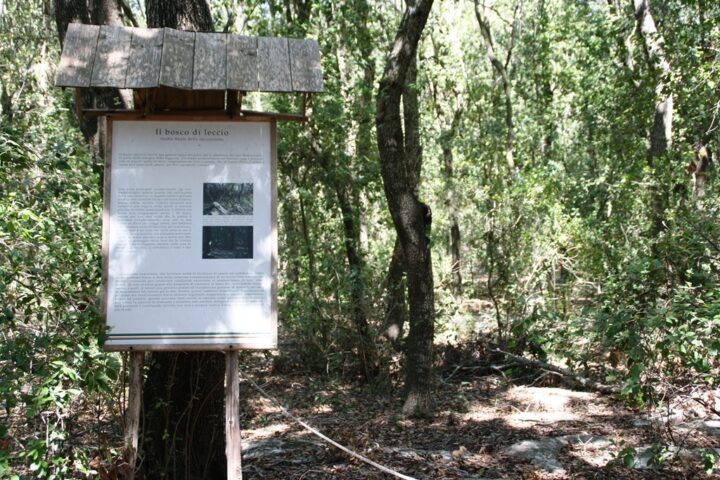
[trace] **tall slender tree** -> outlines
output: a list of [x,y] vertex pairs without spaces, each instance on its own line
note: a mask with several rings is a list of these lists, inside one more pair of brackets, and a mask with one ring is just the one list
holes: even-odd
[[405,373],[406,399],[402,410],[408,415],[421,415],[429,413],[431,409],[433,343],[435,312],[431,255],[428,235],[431,224],[431,213],[429,207],[418,199],[418,192],[413,189],[412,169],[410,164],[413,160],[404,136],[401,109],[403,93],[407,86],[406,81],[415,63],[418,44],[434,0],[420,0],[416,2],[408,2],[393,43],[379,87],[376,104],[376,126],[381,169],[385,193],[395,228],[404,252],[404,262],[408,280],[409,319],[410,327],[407,342]]
[[[657,160],[667,152],[672,142],[672,133],[674,102],[670,86],[671,67],[664,50],[664,38],[658,31],[649,4],[649,0],[634,0],[634,10],[637,32],[642,41],[650,75],[655,78],[655,104],[653,122],[649,137],[649,144],[647,152],[647,163],[650,168],[655,168]],[[653,233],[657,234],[664,229],[664,222],[665,194],[657,184],[651,192]]]
[[[508,67],[512,57],[513,46],[516,33],[516,21],[513,22],[511,36],[511,44],[507,51],[504,61],[500,58],[496,48],[489,22],[487,16],[487,6],[479,0],[474,0],[475,14],[486,49],[488,59],[491,64],[494,71],[499,78],[501,83],[505,107],[506,140],[505,143],[505,157],[507,165],[512,174],[516,168],[516,164],[514,158],[514,146],[515,132],[513,112],[512,91],[512,87],[508,71]],[[517,13],[520,7],[520,3],[517,3],[514,10],[514,17],[517,18]]]

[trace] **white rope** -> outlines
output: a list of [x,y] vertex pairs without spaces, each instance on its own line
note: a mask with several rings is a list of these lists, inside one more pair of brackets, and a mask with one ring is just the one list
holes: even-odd
[[373,461],[355,452],[331,439],[292,414],[277,400],[268,393],[248,376],[241,371],[240,374],[246,380],[259,392],[268,399],[276,406],[280,409],[283,414],[293,420],[304,428],[318,437],[359,460],[376,468],[392,476],[406,480],[418,480],[413,477],[407,476]]

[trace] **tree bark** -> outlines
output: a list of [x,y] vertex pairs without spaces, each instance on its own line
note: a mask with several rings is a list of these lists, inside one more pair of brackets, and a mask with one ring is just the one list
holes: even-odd
[[120,10],[120,6],[117,0],[94,0],[92,12],[92,23],[100,25],[122,25]]
[[[457,212],[457,207],[455,199],[453,143],[458,131],[461,117],[463,112],[462,108],[458,108],[454,113],[450,128],[442,132],[440,136],[440,141],[443,158],[443,171],[445,176],[446,192],[446,204],[449,226],[449,248],[451,256],[452,291],[456,296],[462,294],[462,283],[460,247],[461,237]],[[442,113],[438,106],[438,116],[442,118]]]
[[701,143],[696,144],[695,158],[688,166],[688,170],[693,176],[693,200],[698,208],[702,208],[702,200],[705,195],[705,186],[707,182],[711,160],[711,155],[706,146]]
[[402,95],[404,140],[406,169],[410,183],[411,190],[417,194],[422,168],[422,155],[423,151],[420,139],[420,121],[418,92],[416,84],[417,78],[417,60],[415,54],[410,62],[403,87]]
[[184,30],[207,32],[212,32],[214,28],[209,5],[206,0],[147,0],[146,5],[147,20],[148,26],[157,27],[166,27]]
[[90,9],[86,0],[55,0],[54,9],[55,7],[55,16],[59,39],[61,47],[64,45],[64,41],[67,28],[70,23],[77,23],[90,24]]
[[386,277],[386,288],[385,317],[383,331],[386,338],[389,339],[394,348],[398,351],[404,328],[408,320],[408,311],[406,290],[407,288],[404,280],[405,274],[402,245],[398,237],[396,237],[393,252]]
[[[505,159],[508,167],[512,174],[515,170],[516,166],[514,159],[514,127],[512,103],[512,88],[507,69],[512,53],[512,47],[508,50],[506,59],[504,63],[497,56],[489,23],[485,15],[485,7],[479,4],[479,0],[474,1],[476,19],[479,25],[482,37],[486,47],[488,59],[493,69],[500,78],[503,91],[503,97],[505,105],[506,140],[505,145]],[[515,33],[513,30],[513,40]],[[515,11],[517,12],[517,5]]]
[[[99,24],[120,24],[118,4],[112,0],[92,0],[90,5],[87,0],[55,0],[54,7],[60,45],[64,45],[65,34],[70,23]],[[80,92],[80,100],[83,108],[127,108],[127,102],[122,97],[117,89],[107,88],[82,88]],[[91,148],[91,152],[95,157],[102,156],[103,145],[98,131],[99,125],[98,118],[93,116],[85,116],[78,120],[81,131]],[[77,110],[73,108],[73,112]]]
[[350,291],[350,317],[358,337],[358,352],[365,379],[369,381],[373,380],[379,372],[378,356],[376,347],[368,319],[366,308],[367,301],[365,283],[365,261],[361,247],[359,219],[360,215],[358,202],[352,200],[358,196],[353,192],[351,179],[340,176],[332,171],[334,167],[327,154],[314,136],[310,126],[306,124],[305,129],[306,137],[309,139],[316,163],[323,169],[325,176],[325,182],[334,190],[342,218],[344,244],[349,271]]
[[[422,145],[420,139],[420,119],[418,93],[416,84],[417,78],[417,72],[416,57],[413,57],[408,68],[402,91],[404,145],[408,175],[411,191],[417,193],[422,167]],[[405,281],[405,268],[404,255],[399,237],[397,237],[386,277],[386,291],[385,320],[383,329],[385,337],[389,339],[395,350],[399,349],[405,324],[409,316],[407,301],[407,285]],[[412,1],[407,3],[413,5]]]
[[[637,24],[637,31],[643,43],[646,58],[651,75],[656,77],[655,89],[656,99],[653,122],[650,133],[647,161],[649,167],[654,168],[657,159],[664,155],[670,147],[672,142],[673,102],[673,97],[668,85],[670,81],[671,68],[663,49],[664,40],[658,31],[649,6],[649,0],[633,0],[635,17]],[[656,235],[665,228],[663,219],[666,201],[666,196],[657,185],[651,192],[652,200],[653,234]]]
[[[416,57],[412,57],[402,90],[404,145],[408,176],[410,183],[410,190],[416,194],[420,180],[422,165],[422,145],[420,139],[420,120],[418,94],[416,85],[417,77]],[[399,349],[405,324],[409,316],[407,301],[407,290],[404,254],[399,237],[397,237],[386,277],[387,288],[385,311],[384,334],[390,341],[395,349]]]
[[428,236],[431,220],[430,208],[421,202],[413,188],[414,184],[402,126],[401,103],[408,73],[416,56],[418,43],[434,0],[421,0],[407,6],[396,35],[379,87],[376,106],[376,125],[381,171],[385,192],[393,222],[404,251],[405,268],[407,273],[410,317],[410,329],[407,341],[407,352],[404,370],[405,376],[406,398],[403,408],[404,413],[411,415],[424,415],[431,412],[433,342],[434,332],[434,296],[430,246]]

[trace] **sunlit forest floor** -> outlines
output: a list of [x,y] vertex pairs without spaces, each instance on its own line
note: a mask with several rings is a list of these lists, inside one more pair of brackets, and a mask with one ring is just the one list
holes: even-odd
[[[402,404],[400,392],[382,394],[367,386],[332,376],[309,373],[290,346],[279,356],[242,354],[241,401],[243,448],[243,469],[247,479],[383,479],[389,476],[327,444],[298,424],[252,384],[257,384],[294,415],[341,444],[374,461],[416,479],[671,479],[714,478],[703,470],[702,451],[720,446],[720,418],[687,397],[654,412],[631,410],[609,395],[569,389],[557,376],[525,368],[516,381],[494,371],[490,363],[473,354],[478,345],[443,346],[439,353],[436,416],[428,419],[408,419],[398,414]],[[71,442],[83,445],[94,458],[89,462],[100,478],[115,478],[121,466],[122,433],[120,416],[86,403],[87,412],[69,429]],[[653,451],[651,446],[672,443],[678,448],[670,451]],[[464,358],[461,369],[454,363],[457,358]],[[656,465],[651,457],[664,460]],[[466,359],[476,357],[475,365]]]
[[[402,402],[399,396],[380,396],[366,389],[333,380],[314,378],[300,371],[274,371],[270,362],[261,361],[246,370],[246,374],[305,421],[340,443],[373,460],[415,478],[537,479],[554,478],[590,479],[647,478],[707,478],[699,457],[693,453],[703,448],[717,447],[720,431],[710,428],[714,423],[709,415],[690,404],[673,409],[676,417],[681,410],[686,420],[669,428],[660,416],[652,417],[629,410],[613,399],[596,393],[569,390],[561,385],[517,385],[500,375],[483,373],[482,368],[456,373],[447,381],[440,381],[437,390],[437,414],[433,419],[413,420],[396,415]],[[245,440],[244,468],[249,478],[358,479],[390,478],[372,467],[350,458],[337,449],[324,443],[287,417],[247,381],[242,381],[241,395],[245,399],[243,436]],[[634,469],[623,465],[624,453],[667,440],[671,434],[681,451],[668,453],[664,464],[641,469],[642,455],[636,454]],[[538,449],[535,456],[518,451]]]

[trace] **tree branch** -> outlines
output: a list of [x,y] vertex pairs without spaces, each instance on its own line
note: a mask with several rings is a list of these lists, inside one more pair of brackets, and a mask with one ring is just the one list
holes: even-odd
[[125,0],[117,0],[120,7],[123,13],[128,19],[131,22],[132,26],[138,28],[139,24],[134,14],[134,13]]
[[606,394],[615,394],[620,393],[620,388],[616,386],[608,385],[603,384],[581,376],[568,370],[543,361],[533,360],[497,349],[491,349],[490,352],[499,353],[515,361],[521,365],[534,367],[557,373],[567,378],[580,386],[594,390]]

